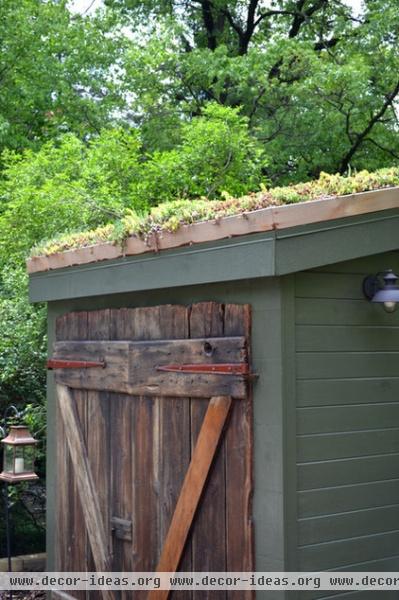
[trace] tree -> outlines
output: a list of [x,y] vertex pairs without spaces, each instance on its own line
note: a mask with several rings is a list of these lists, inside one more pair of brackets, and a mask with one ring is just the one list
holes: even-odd
[[130,205],[129,187],[131,182],[137,179],[139,144],[137,136],[134,132],[130,134],[120,130],[104,130],[101,135],[86,143],[70,132],[56,141],[48,141],[37,151],[28,149],[21,153],[7,151],[3,155],[3,177],[0,187],[0,195],[2,210],[0,217],[0,268],[10,265],[18,265],[23,262],[32,246],[44,238],[50,238],[64,232],[93,228],[111,221],[121,215],[123,207]]
[[[268,3],[257,0],[146,0],[106,0],[108,8],[132,33],[133,41],[126,53],[126,79],[134,93],[129,105],[137,124],[143,127],[145,145],[152,149],[171,148],[175,144],[182,120],[194,118],[210,100],[225,106],[242,107],[242,114],[248,117],[251,135],[261,141],[270,160],[264,174],[277,182],[295,181],[315,177],[322,171],[344,173],[351,169],[374,169],[397,161],[399,157],[398,125],[395,104],[399,91],[399,55],[398,51],[399,17],[396,0],[365,0],[362,15],[354,16],[344,0],[278,0]],[[140,26],[140,37],[133,35]]]
[[113,120],[115,110],[123,107],[123,91],[116,83],[116,74],[123,47],[123,37],[118,34],[118,24],[108,16],[100,13],[92,18],[71,14],[67,7],[67,0],[21,0],[17,3],[10,0],[0,0],[1,17],[0,22],[0,151],[5,148],[21,149],[27,146],[37,148],[46,140],[56,137],[62,132],[73,131],[83,137],[97,132],[107,123]]
[[139,199],[146,199],[148,206],[180,198],[197,198],[203,196],[210,198],[220,197],[224,191],[235,196],[259,189],[262,178],[262,169],[268,162],[260,144],[249,135],[247,118],[240,116],[239,110],[222,106],[216,103],[207,103],[200,115],[181,125],[180,142],[171,150],[153,151],[142,164],[142,169],[134,191],[133,206],[137,206]]
[[267,162],[260,145],[249,135],[246,118],[239,115],[239,110],[210,103],[204,109],[203,114],[181,126],[180,141],[172,150],[145,152],[139,133],[135,130],[105,129],[96,137],[85,143],[72,133],[65,134],[57,140],[44,143],[38,151],[28,149],[21,153],[8,151],[3,154],[3,178],[0,184],[0,268],[22,263],[34,244],[62,233],[104,226],[125,214],[127,208],[142,212],[162,201],[205,196],[212,198],[220,197],[224,191],[234,196],[258,189],[262,178],[261,169]]

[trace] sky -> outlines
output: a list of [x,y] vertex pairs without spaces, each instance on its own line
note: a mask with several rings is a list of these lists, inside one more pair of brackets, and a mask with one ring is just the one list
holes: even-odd
[[[102,4],[102,0],[71,0],[71,6],[72,10],[82,13],[87,13],[94,12],[96,8],[100,7]],[[347,4],[352,6],[356,15],[359,13],[361,8],[362,0],[344,0]]]
[[77,12],[85,13],[86,12],[91,12],[93,11],[102,4],[102,0],[71,0],[69,4],[72,11]]
[[74,12],[87,13],[93,12],[98,7],[102,5],[102,0],[71,0],[70,4],[71,8]]

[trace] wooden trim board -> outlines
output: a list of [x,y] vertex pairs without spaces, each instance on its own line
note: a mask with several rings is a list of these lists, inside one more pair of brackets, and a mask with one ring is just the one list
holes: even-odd
[[[55,379],[57,383],[72,388],[127,393],[131,395],[186,397],[204,398],[218,394],[232,396],[236,398],[245,398],[247,394],[247,381],[244,370],[249,370],[247,356],[247,344],[244,336],[226,337],[220,338],[214,337],[193,339],[146,341],[64,341],[55,343],[53,358],[69,360],[77,359],[85,362],[96,361],[104,364],[104,368],[60,368],[55,370]],[[190,363],[194,369],[206,365],[207,372],[181,372],[177,370],[184,363]],[[213,373],[211,370],[226,363],[228,368],[236,366],[244,371]],[[176,367],[175,371],[163,371],[169,366]],[[208,355],[206,349],[208,345],[210,349]]]
[[270,207],[211,221],[206,221],[183,226],[176,232],[161,232],[152,234],[146,241],[135,236],[129,237],[124,248],[110,243],[104,243],[54,254],[50,256],[41,256],[32,258],[27,261],[27,269],[29,274],[50,270],[57,269],[152,252],[219,240],[231,237],[276,230],[313,223],[327,221],[391,209],[399,207],[399,187],[390,188],[287,205]]
[[[77,487],[80,498],[96,571],[103,572],[111,571],[111,565],[109,559],[108,544],[104,526],[101,516],[100,505],[91,471],[89,462],[74,398],[70,390],[65,386],[57,384],[57,392],[61,416],[66,433],[66,437],[77,483]],[[101,593],[104,600],[113,600],[114,596],[110,591],[104,589]]]

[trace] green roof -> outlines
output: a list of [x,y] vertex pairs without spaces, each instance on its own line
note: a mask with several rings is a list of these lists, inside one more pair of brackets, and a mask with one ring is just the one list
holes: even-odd
[[399,186],[399,167],[381,169],[372,173],[363,170],[351,176],[331,175],[322,172],[319,179],[304,183],[262,190],[239,198],[233,198],[226,194],[220,200],[198,199],[181,199],[165,203],[151,209],[150,213],[140,216],[132,210],[126,209],[126,214],[121,220],[89,231],[66,233],[55,239],[46,241],[34,247],[31,252],[31,257],[48,256],[69,250],[91,246],[106,242],[111,242],[123,245],[125,239],[133,235],[145,240],[151,233],[165,231],[174,232],[184,225],[220,219],[227,216],[238,215],[273,206],[279,206],[324,199],[356,193]]

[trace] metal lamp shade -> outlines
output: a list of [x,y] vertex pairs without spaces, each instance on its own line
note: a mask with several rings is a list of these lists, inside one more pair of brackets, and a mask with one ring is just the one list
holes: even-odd
[[381,303],[390,302],[394,302],[399,303],[399,289],[397,288],[385,287],[376,292],[371,301],[374,302]]
[[390,269],[384,273],[383,279],[384,283],[382,287],[379,287],[371,299],[372,302],[377,303],[383,303],[384,309],[388,312],[394,312],[398,306],[399,300],[399,289],[397,286],[397,277]]
[[38,479],[38,477],[34,470],[35,453],[37,441],[31,435],[26,426],[11,426],[9,433],[5,439],[1,440],[3,447],[3,470],[0,474],[0,479],[9,483],[16,483],[22,481],[28,481]]

